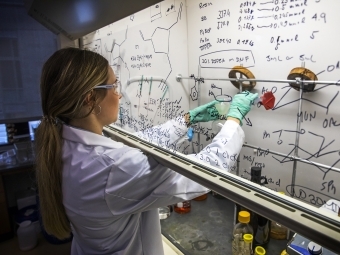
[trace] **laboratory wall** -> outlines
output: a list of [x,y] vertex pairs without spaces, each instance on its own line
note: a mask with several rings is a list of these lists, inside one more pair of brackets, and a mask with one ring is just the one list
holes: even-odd
[[[140,131],[150,126],[157,125],[184,113],[197,106],[211,101],[222,95],[231,99],[236,94],[240,92],[239,83],[235,85],[228,81],[230,71],[236,66],[244,67],[248,76],[259,80],[248,89],[253,93],[263,94],[271,91],[275,97],[274,108],[267,110],[259,103],[254,104],[251,111],[243,121],[242,127],[245,133],[245,144],[239,156],[240,164],[224,169],[250,180],[250,169],[253,165],[262,167],[262,174],[268,179],[267,187],[279,191],[316,206],[320,206],[331,199],[340,199],[340,147],[339,128],[340,123],[339,106],[340,54],[338,49],[340,16],[336,13],[340,6],[340,2],[333,0],[272,0],[241,1],[221,0],[202,1],[190,0],[185,1],[167,0],[83,37],[84,48],[95,51],[106,57],[121,81],[121,89],[124,95],[121,101],[119,120],[114,125],[118,125],[129,131]],[[209,144],[218,131],[214,123],[210,122],[194,126],[195,134],[193,141],[184,139],[169,148],[185,154],[197,152]],[[307,86],[285,82],[296,70],[303,70],[301,77],[308,72],[314,75],[315,83]],[[183,79],[175,79],[180,74]]]

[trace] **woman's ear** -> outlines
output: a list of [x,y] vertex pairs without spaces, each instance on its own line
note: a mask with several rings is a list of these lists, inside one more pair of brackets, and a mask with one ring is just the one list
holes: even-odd
[[94,94],[92,89],[86,96],[83,104],[86,106],[90,106],[92,107],[95,100],[94,99]]

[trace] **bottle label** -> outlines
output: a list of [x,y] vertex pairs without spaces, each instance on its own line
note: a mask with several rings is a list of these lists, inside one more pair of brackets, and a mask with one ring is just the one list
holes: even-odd
[[177,207],[180,208],[187,208],[191,207],[191,205],[190,201],[185,201],[177,203]]

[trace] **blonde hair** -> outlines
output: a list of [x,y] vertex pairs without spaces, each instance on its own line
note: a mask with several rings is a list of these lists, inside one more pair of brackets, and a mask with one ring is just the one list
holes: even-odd
[[[59,239],[64,239],[69,237],[71,232],[70,225],[63,205],[62,186],[62,171],[63,167],[62,156],[62,126],[60,121],[55,122],[55,120],[60,120],[66,123],[75,118],[83,118],[89,115],[100,101],[104,98],[107,92],[106,90],[92,90],[96,85],[105,84],[108,78],[108,62],[105,58],[98,54],[90,51],[73,48],[66,48],[55,52],[46,62],[43,67],[40,84],[41,102],[44,117],[37,129],[36,134],[36,175],[38,187],[41,213],[44,227],[47,233],[53,235]],[[92,107],[89,111],[84,113],[85,98],[90,94],[93,101]]]

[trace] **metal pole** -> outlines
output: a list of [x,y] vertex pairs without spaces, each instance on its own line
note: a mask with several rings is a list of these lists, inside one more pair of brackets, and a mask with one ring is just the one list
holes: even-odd
[[[294,156],[297,157],[298,157],[298,152],[299,140],[301,125],[301,118],[298,118],[296,129],[296,134]],[[302,80],[298,78],[296,81],[296,83],[300,85],[299,98],[298,112],[298,116],[300,116],[300,114],[302,111],[302,105],[303,87],[303,83],[300,81]],[[296,178],[297,160],[294,159],[293,166],[292,177],[291,190],[291,194],[294,194],[295,182]],[[304,62],[302,62],[301,67],[303,67],[305,66]]]
[[[259,82],[263,82],[282,83],[291,83],[298,82],[295,80],[276,80],[258,79],[254,79],[234,78],[204,78],[204,80],[215,81],[235,81],[240,82],[240,81]],[[322,81],[314,80],[316,81],[309,80],[300,81],[303,83],[301,84],[314,84],[319,85],[317,84],[332,85],[340,85],[340,80],[338,81]],[[177,81],[180,81],[182,79],[192,79],[192,77],[183,77],[180,75],[179,74],[176,78]]]
[[[242,81],[241,80],[243,77],[242,73],[240,73],[239,86],[239,93],[242,93]],[[241,62],[240,66],[243,67],[243,65]]]
[[[236,175],[237,175],[239,176],[240,169],[239,171],[240,163],[240,157],[239,154],[237,158],[236,171]],[[242,81],[239,81],[239,93],[242,93]],[[241,72],[240,74],[240,78],[241,80],[243,76]],[[243,64],[241,64],[239,65],[243,67]],[[234,215],[234,217],[237,217],[237,215]],[[235,207],[236,208],[236,204]],[[234,210],[236,211],[236,209]]]
[[[301,157],[290,156],[282,153],[269,150],[265,150],[269,152],[268,153],[286,158],[286,159],[295,160],[306,164],[313,165],[317,167],[328,169],[340,173],[340,169],[331,166],[318,163],[304,159],[300,158]],[[256,146],[245,143],[244,145],[243,143],[243,147],[245,147],[262,150],[262,149]]]
[[[200,93],[201,95],[201,81],[200,83],[201,74],[200,65],[198,65],[198,93],[197,91],[198,95],[198,106],[202,105],[201,104],[201,98],[199,97],[201,97]],[[200,151],[200,124],[199,122],[197,123],[198,127],[198,135],[197,139],[199,148],[198,147],[198,151]]]
[[[301,125],[301,118],[298,118],[296,130],[296,134],[294,156],[297,157],[298,157],[298,152],[299,140]],[[291,197],[294,197],[295,183],[296,179],[297,165],[297,160],[294,159],[293,166],[292,174],[291,191]],[[297,79],[296,84],[300,83],[299,99],[298,112],[298,116],[300,116],[300,114],[302,111],[302,104],[303,88],[303,84],[300,79]],[[287,229],[287,240],[289,240],[290,231],[291,230]],[[304,62],[302,62],[301,66],[303,67],[305,66]]]

